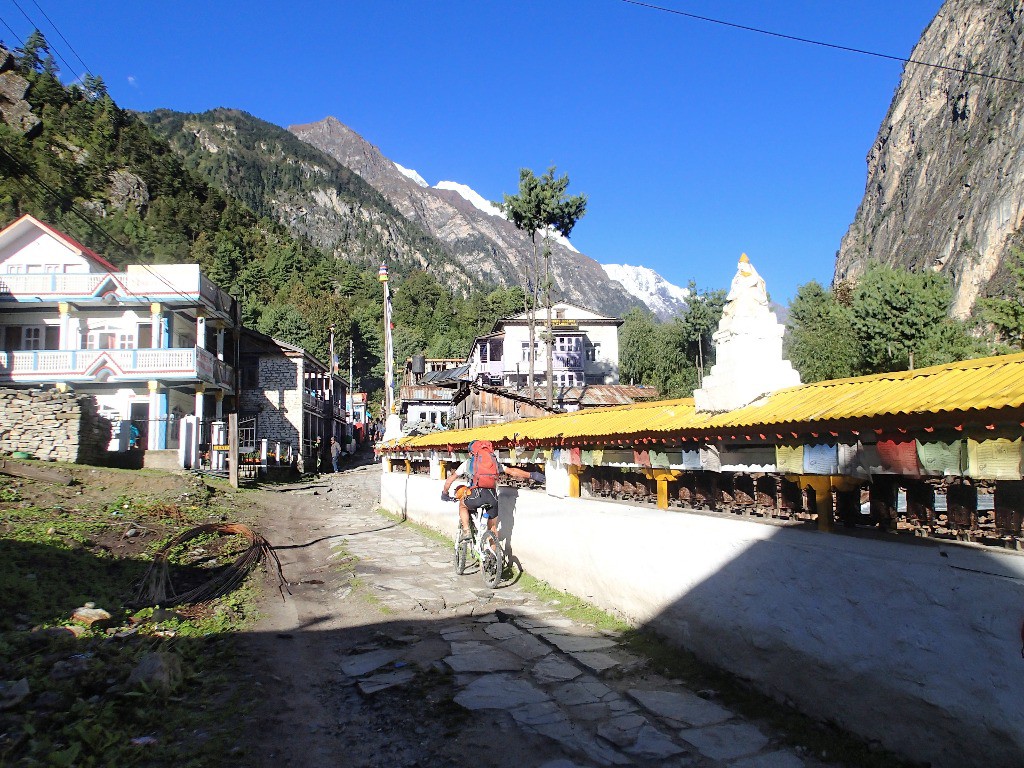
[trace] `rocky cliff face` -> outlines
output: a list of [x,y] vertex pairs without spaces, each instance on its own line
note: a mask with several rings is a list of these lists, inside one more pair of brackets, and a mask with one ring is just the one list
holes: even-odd
[[[332,116],[312,124],[291,126],[289,130],[302,140],[321,150],[357,173],[378,191],[407,218],[423,227],[429,234],[446,245],[450,253],[470,275],[479,280],[502,285],[523,285],[533,257],[533,249],[530,238],[501,217],[483,211],[455,190],[426,187],[408,171],[387,158],[374,146]],[[606,314],[621,314],[639,302],[608,276],[596,261],[558,242],[552,242],[551,266],[556,289],[553,298],[560,298]]]
[[908,63],[880,132],[867,157],[868,175],[865,196],[836,256],[835,280],[856,279],[871,261],[913,269],[935,269],[949,274],[956,289],[952,314],[960,318],[969,315],[978,296],[996,291],[1005,275],[999,267],[1010,248],[1024,243],[1024,81],[1024,0],[947,0],[910,55],[912,60],[993,75],[1000,80]]

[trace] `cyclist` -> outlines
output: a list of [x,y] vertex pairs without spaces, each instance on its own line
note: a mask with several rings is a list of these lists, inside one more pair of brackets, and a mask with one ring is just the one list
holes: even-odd
[[[483,511],[489,529],[496,533],[499,513],[497,494],[497,488],[474,487],[470,475],[469,460],[465,460],[447,477],[441,497],[443,501],[451,501],[449,490],[457,484],[455,495],[459,502],[459,509],[462,537],[467,538],[471,536],[470,527],[470,509],[475,511],[483,507],[489,507]],[[543,483],[545,478],[542,472],[531,472],[515,467],[506,467],[495,460],[499,476],[503,474],[520,479],[528,480],[538,483]]]

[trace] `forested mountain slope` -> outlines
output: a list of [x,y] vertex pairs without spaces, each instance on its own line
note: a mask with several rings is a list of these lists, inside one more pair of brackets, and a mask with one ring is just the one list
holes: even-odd
[[[421,351],[440,356],[465,354],[474,335],[489,328],[496,316],[522,308],[522,295],[513,290],[474,290],[465,298],[446,281],[413,267],[434,256],[445,263],[434,242],[399,217],[385,223],[387,204],[354,174],[338,170],[339,199],[364,212],[339,241],[341,250],[355,261],[334,257],[260,212],[275,211],[257,191],[260,184],[236,184],[230,188],[248,190],[246,204],[225,193],[185,163],[182,157],[135,115],[119,108],[105,91],[101,78],[90,75],[82,85],[63,86],[41,35],[37,46],[14,56],[0,48],[0,226],[27,212],[76,238],[118,265],[134,263],[198,262],[210,277],[240,299],[245,324],[303,347],[328,361],[329,328],[334,325],[339,350],[354,341],[356,383],[372,391],[380,386],[382,347],[382,296],[375,269],[382,257],[406,258],[410,268],[395,270],[393,283],[396,354],[400,358]],[[230,164],[203,169],[212,179],[217,173],[242,175]],[[272,178],[286,171],[269,165],[264,171]]]
[[169,143],[191,169],[262,216],[275,221],[334,257],[375,268],[385,259],[394,272],[408,273],[422,268],[430,271],[464,295],[476,282],[454,264],[443,245],[407,219],[357,173],[283,129],[238,110],[218,109],[196,115],[162,110],[140,115],[141,119]]

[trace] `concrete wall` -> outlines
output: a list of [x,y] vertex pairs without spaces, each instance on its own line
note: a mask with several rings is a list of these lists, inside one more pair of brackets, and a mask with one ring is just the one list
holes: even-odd
[[98,414],[98,407],[94,397],[59,392],[55,390],[0,390],[0,451],[8,452],[23,451],[40,460],[93,464],[101,464],[106,458],[111,435],[111,422]]
[[[1024,659],[1021,655],[1021,626],[1024,619],[1024,556],[963,546],[900,543],[785,528],[741,520],[636,507],[590,499],[556,499],[542,492],[502,488],[500,495],[502,525],[512,553],[527,572],[639,624],[649,624],[667,638],[813,716],[834,721],[849,730],[934,766],[1018,766],[1024,754]],[[456,527],[457,507],[440,501],[441,480],[395,472],[382,474],[382,506],[451,535]]]

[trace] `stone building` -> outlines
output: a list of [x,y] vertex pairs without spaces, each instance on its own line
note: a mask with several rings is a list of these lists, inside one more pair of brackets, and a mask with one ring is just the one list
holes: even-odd
[[319,437],[322,452],[326,450],[331,435],[344,446],[352,434],[352,423],[345,410],[347,383],[339,376],[333,375],[328,367],[302,348],[243,327],[240,335],[239,364],[241,384],[238,405],[239,419],[255,418],[255,433],[258,439],[288,445],[297,456],[300,470],[311,471],[314,448]]

